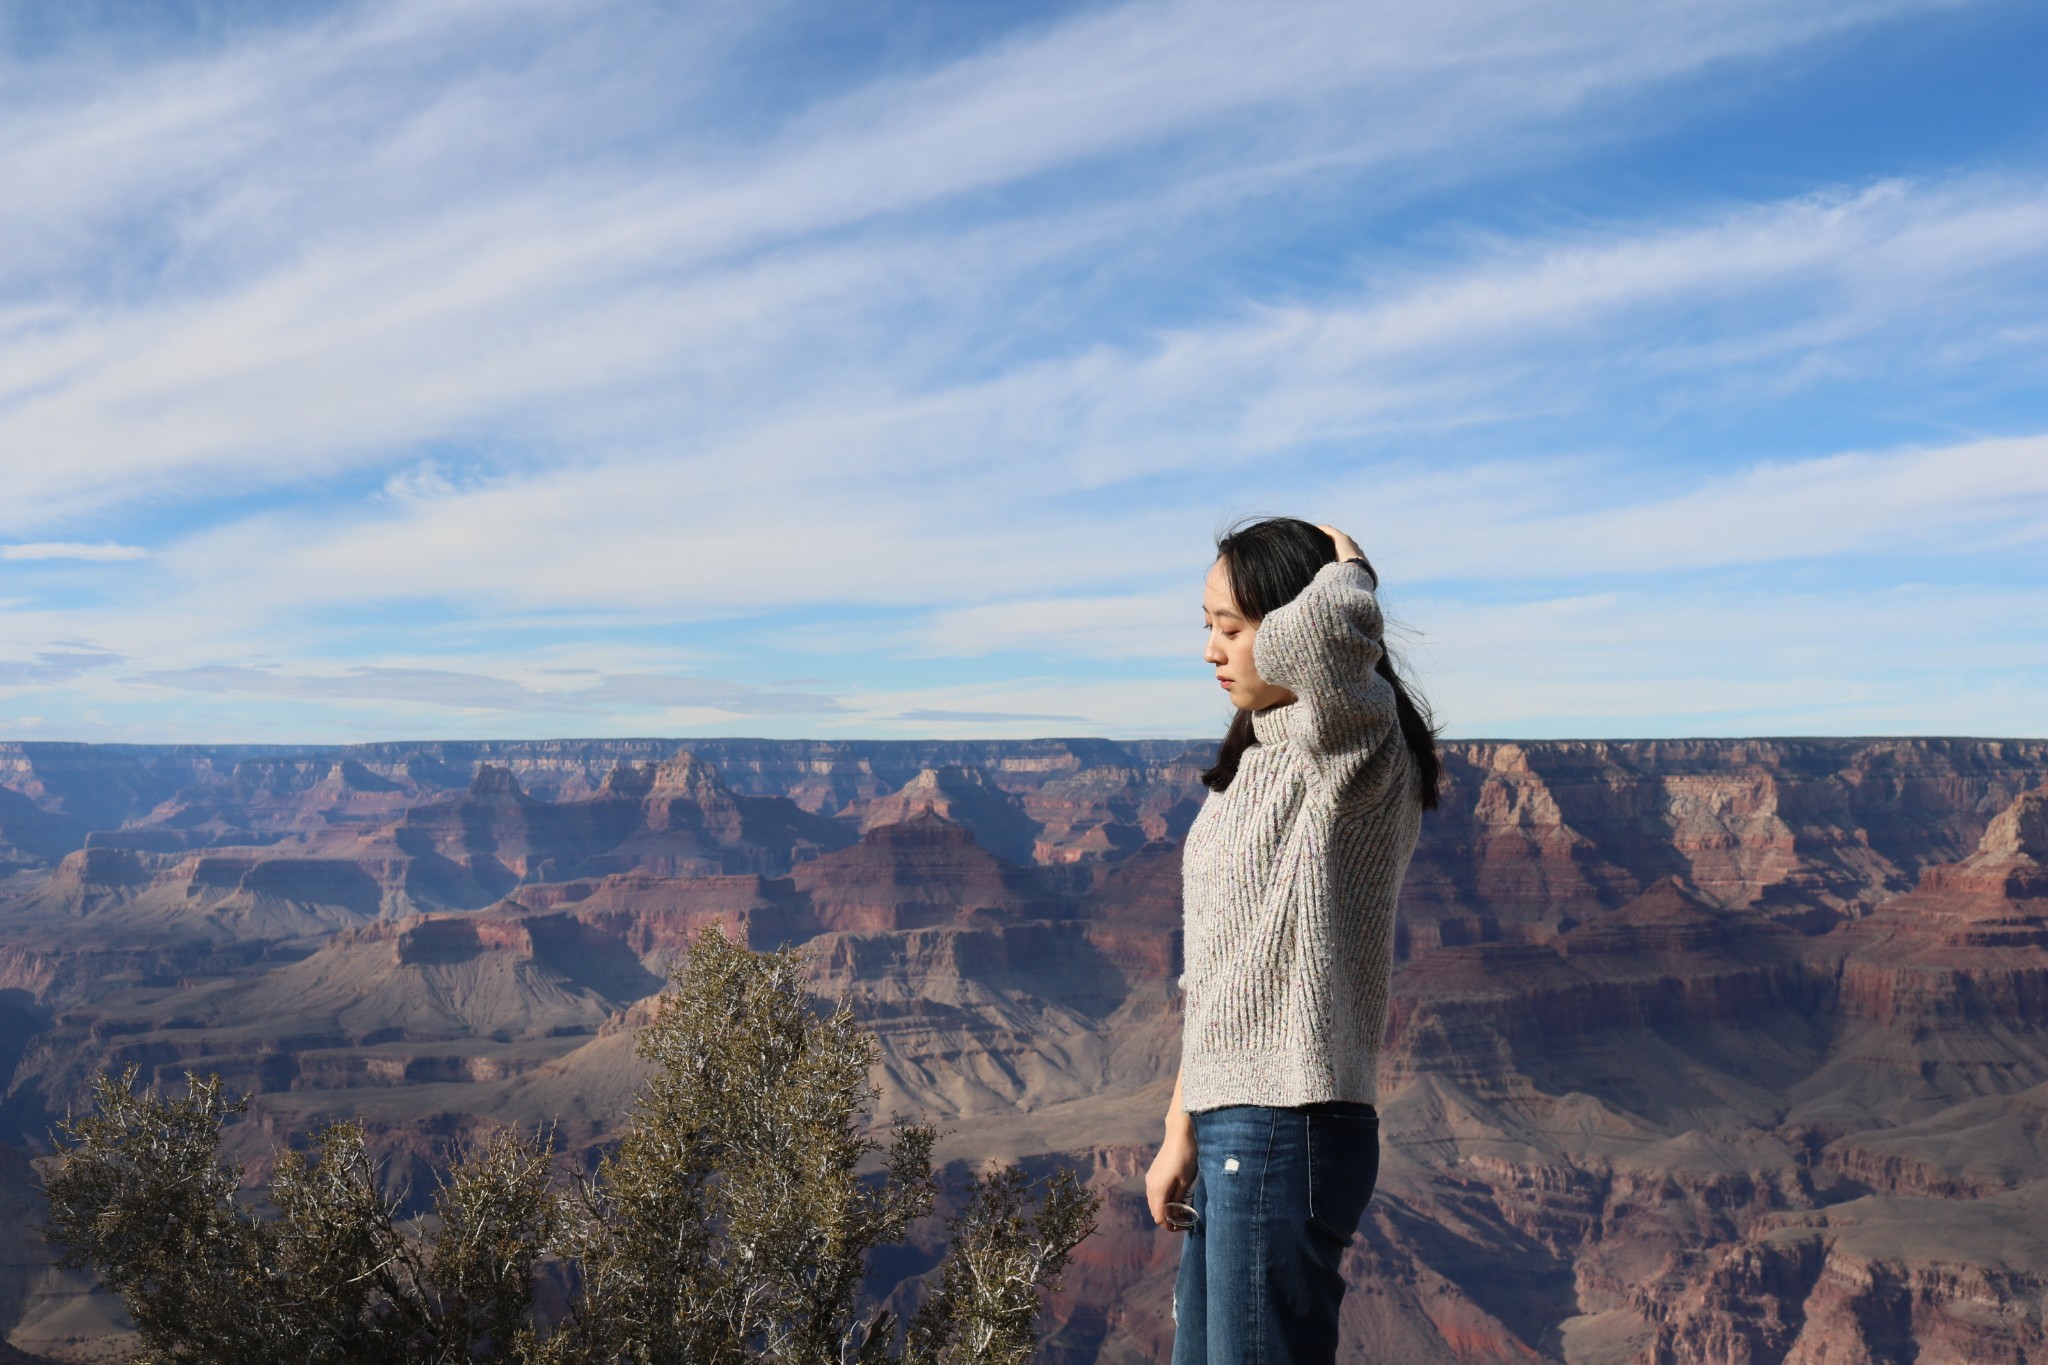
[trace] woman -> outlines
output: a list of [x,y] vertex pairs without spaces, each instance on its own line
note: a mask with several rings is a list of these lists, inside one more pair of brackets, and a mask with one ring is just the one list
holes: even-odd
[[1175,1365],[1294,1365],[1335,1360],[1343,1285],[1338,1266],[1373,1190],[1378,1168],[1376,1061],[1384,1030],[1398,893],[1426,808],[1434,808],[1440,771],[1429,717],[1403,686],[1385,649],[1374,572],[1354,541],[1339,530],[1281,517],[1246,526],[1222,538],[1204,590],[1208,661],[1238,710],[1204,783],[1211,789],[1184,847],[1185,1003],[1182,1059],[1162,1146],[1146,1177],[1148,1200],[1158,1222],[1187,1234],[1175,1295]]

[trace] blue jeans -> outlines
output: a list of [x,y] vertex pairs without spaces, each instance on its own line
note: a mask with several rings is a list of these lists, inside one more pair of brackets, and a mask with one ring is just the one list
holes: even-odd
[[1171,1365],[1328,1365],[1336,1359],[1338,1312],[1345,1286],[1338,1267],[1376,1184],[1379,1158],[1377,1115],[1370,1104],[1334,1103],[1295,1108],[1235,1106],[1194,1114],[1198,1178],[1185,1200],[1197,1210],[1196,1224],[1185,1236],[1175,1295],[1176,1333]]

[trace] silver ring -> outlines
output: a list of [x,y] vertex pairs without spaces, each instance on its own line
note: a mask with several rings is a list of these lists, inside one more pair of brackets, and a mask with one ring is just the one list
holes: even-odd
[[1171,1231],[1188,1231],[1193,1229],[1199,1220],[1199,1213],[1192,1205],[1179,1201],[1169,1201],[1164,1206],[1163,1225]]

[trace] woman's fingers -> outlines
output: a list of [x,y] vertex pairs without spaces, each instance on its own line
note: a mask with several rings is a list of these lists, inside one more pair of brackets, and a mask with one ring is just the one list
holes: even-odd
[[1164,1144],[1147,1172],[1145,1181],[1148,1207],[1156,1223],[1176,1231],[1185,1230],[1185,1221],[1173,1216],[1167,1205],[1182,1201],[1193,1185],[1195,1162],[1193,1149],[1169,1140]]
[[1178,1182],[1161,1172],[1156,1161],[1153,1168],[1148,1174],[1146,1184],[1149,1211],[1157,1224],[1167,1223],[1166,1204],[1177,1200],[1182,1192],[1177,1186]]
[[1336,549],[1337,556],[1340,560],[1355,557],[1362,557],[1362,552],[1353,538],[1338,528],[1328,525],[1318,525],[1318,529],[1331,537]]

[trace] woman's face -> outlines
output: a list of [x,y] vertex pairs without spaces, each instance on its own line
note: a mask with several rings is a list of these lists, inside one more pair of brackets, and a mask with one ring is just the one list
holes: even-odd
[[1294,693],[1261,679],[1253,661],[1253,644],[1258,626],[1246,619],[1232,596],[1224,563],[1220,559],[1212,566],[1205,581],[1203,608],[1209,639],[1203,658],[1215,667],[1218,681],[1237,708],[1257,711],[1294,702]]

